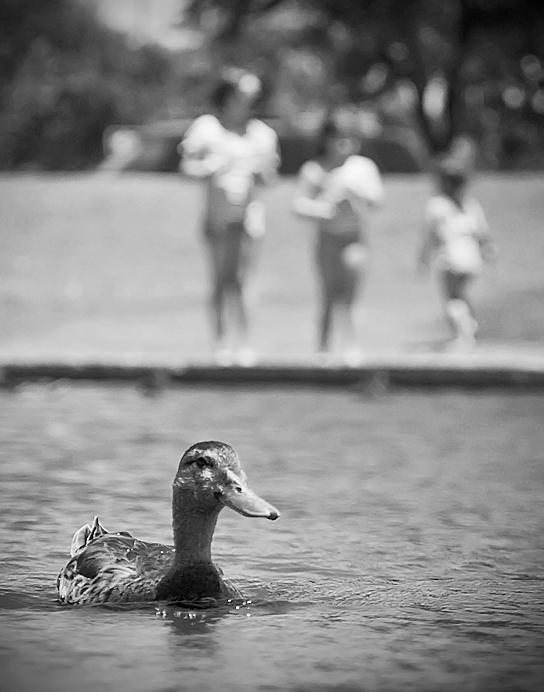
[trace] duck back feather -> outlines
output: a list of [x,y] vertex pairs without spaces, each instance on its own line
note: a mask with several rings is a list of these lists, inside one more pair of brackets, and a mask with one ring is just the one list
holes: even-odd
[[59,601],[67,603],[83,604],[113,601],[120,603],[126,602],[154,600],[157,585],[174,563],[174,547],[154,543],[147,543],[136,539],[126,532],[103,534],[91,540],[72,557],[59,575],[58,582]]

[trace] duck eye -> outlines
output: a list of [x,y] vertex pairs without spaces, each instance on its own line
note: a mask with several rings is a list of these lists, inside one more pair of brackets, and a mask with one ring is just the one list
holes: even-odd
[[207,457],[203,456],[197,456],[190,458],[185,462],[186,466],[191,466],[196,464],[199,468],[212,467],[213,465],[213,460]]

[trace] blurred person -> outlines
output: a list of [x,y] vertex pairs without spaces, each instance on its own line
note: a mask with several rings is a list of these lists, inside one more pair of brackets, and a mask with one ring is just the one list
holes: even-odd
[[210,263],[212,283],[210,301],[215,360],[221,365],[238,364],[248,366],[255,362],[257,356],[248,344],[248,318],[245,291],[248,274],[255,264],[257,247],[265,232],[265,217],[263,205],[257,192],[274,178],[279,164],[277,136],[272,128],[252,116],[255,105],[261,94],[262,84],[255,75],[233,69],[218,81],[211,95],[211,112],[201,116],[192,123],[180,145],[181,171],[189,176],[206,180],[206,205],[203,222],[203,235]]
[[481,273],[484,262],[495,261],[496,249],[490,238],[488,223],[479,201],[467,193],[473,165],[473,158],[467,148],[460,143],[454,150],[437,161],[436,169],[439,192],[429,200],[426,208],[423,240],[418,258],[418,270],[420,274],[427,269],[433,256],[444,304],[445,316],[454,334],[447,348],[456,351],[467,351],[474,347],[478,326],[473,307],[468,296],[468,289],[475,278]]
[[370,158],[354,155],[355,142],[344,134],[332,120],[324,122],[318,139],[317,156],[303,165],[299,173],[298,189],[292,207],[295,215],[315,221],[316,237],[315,258],[320,287],[320,299],[317,352],[319,361],[324,364],[330,363],[333,357],[332,341],[333,321],[337,319],[342,342],[342,358],[347,365],[355,367],[363,361],[363,354],[357,339],[353,317],[354,304],[362,289],[366,275],[369,255],[366,231],[369,208],[380,206],[384,194],[382,180],[376,164]]

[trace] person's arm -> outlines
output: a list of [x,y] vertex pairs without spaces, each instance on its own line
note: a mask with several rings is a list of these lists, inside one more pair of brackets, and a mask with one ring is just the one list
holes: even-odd
[[253,155],[249,162],[249,167],[248,172],[252,177],[254,184],[261,187],[271,184],[275,180],[280,163],[279,147],[277,135],[273,128],[259,120],[253,120],[248,124],[249,139],[253,147]]
[[318,195],[318,187],[315,180],[315,168],[316,164],[313,162],[307,162],[302,168],[300,172],[296,192],[292,204],[292,211],[298,216],[309,219],[316,220],[332,219],[336,212],[336,204],[329,201]]
[[490,234],[489,226],[482,207],[476,200],[473,200],[473,212],[477,222],[477,228],[476,237],[480,247],[480,251],[484,262],[491,263],[496,263],[498,254],[496,246]]
[[425,235],[418,254],[416,267],[416,271],[419,275],[425,273],[428,269],[432,253],[436,245],[435,234],[431,231]]
[[281,162],[278,139],[275,130],[263,123],[259,123],[262,127],[261,137],[262,139],[261,149],[256,158],[256,163],[254,171],[254,179],[255,183],[262,186],[271,184],[276,179],[279,166]]
[[226,162],[224,157],[210,151],[209,143],[211,132],[215,124],[211,116],[205,115],[195,120],[189,128],[178,148],[181,157],[180,164],[180,172],[190,177],[197,178],[206,178],[214,175],[223,168]]
[[419,248],[416,263],[416,272],[423,275],[428,269],[432,254],[439,244],[437,229],[437,220],[434,207],[433,208],[432,199],[427,208],[423,228],[422,241]]
[[344,164],[339,170],[339,177],[341,178],[343,187],[353,205],[361,214],[365,215],[369,207],[374,208],[381,206],[384,198],[384,188],[379,170],[376,164],[369,158],[357,155],[348,158]]
[[277,178],[279,165],[280,165],[280,157],[277,149],[272,153],[262,157],[262,160],[256,170],[254,176],[255,183],[259,185],[269,185]]
[[377,165],[370,159],[366,159],[366,168],[364,184],[364,197],[368,205],[374,208],[378,208],[382,205],[385,195],[382,179]]
[[202,152],[189,154],[184,151],[180,166],[181,172],[190,177],[197,178],[205,178],[213,176],[221,170],[225,164],[225,160],[221,157],[217,155]]

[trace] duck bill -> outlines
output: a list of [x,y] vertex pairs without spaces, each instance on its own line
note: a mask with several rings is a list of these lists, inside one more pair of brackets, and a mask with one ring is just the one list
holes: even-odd
[[265,518],[272,520],[277,519],[280,515],[279,511],[272,505],[260,497],[247,486],[238,478],[224,487],[219,498],[223,504],[246,517]]

